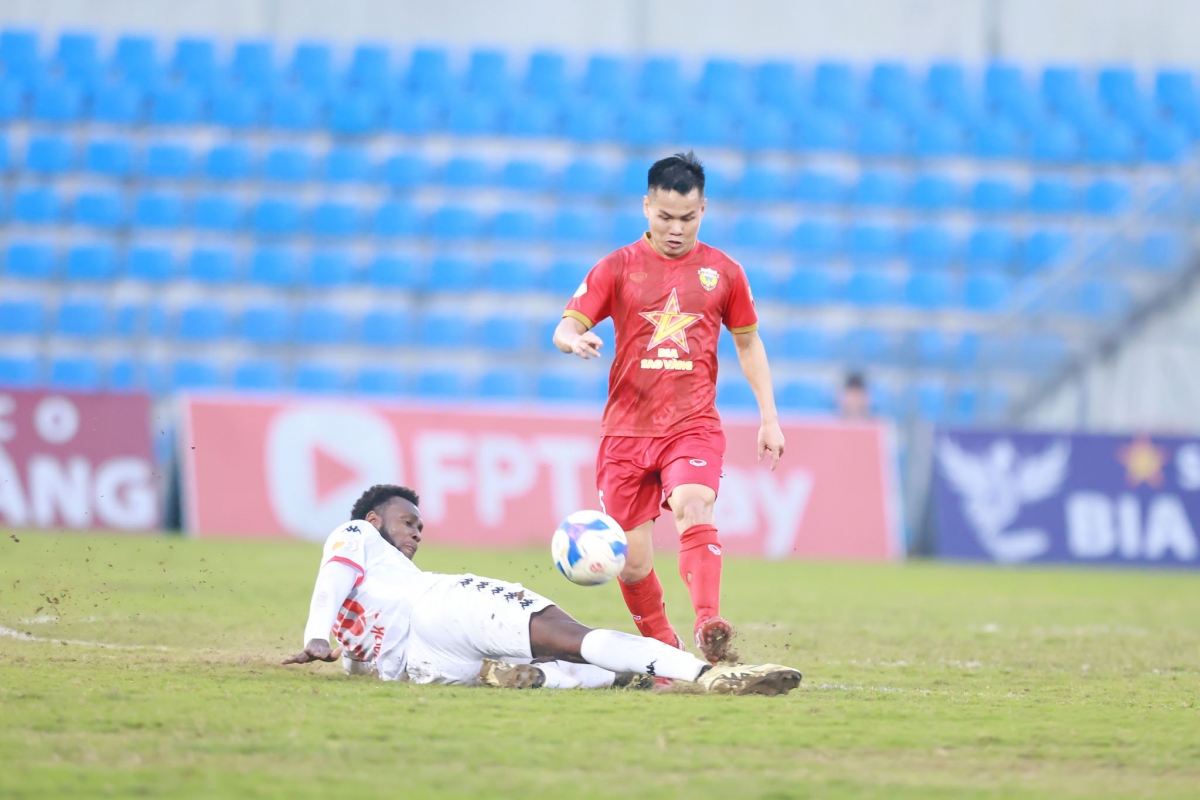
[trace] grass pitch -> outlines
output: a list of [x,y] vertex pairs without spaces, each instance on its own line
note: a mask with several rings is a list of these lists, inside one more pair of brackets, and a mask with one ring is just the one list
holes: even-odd
[[[310,545],[3,532],[0,549],[0,646],[0,796],[345,797],[363,796],[588,797],[1197,797],[1200,790],[1200,575],[1071,570],[1006,570],[934,564],[875,566],[726,560],[725,611],[740,627],[743,658],[790,663],[804,670],[805,683],[787,698],[743,698],[622,692],[520,692],[403,685],[342,676],[336,665],[283,668],[277,661],[298,649],[320,548]],[[551,571],[545,552],[472,552],[426,547],[417,560],[429,570],[462,571],[521,581],[589,623],[633,631],[615,587],[576,588]],[[676,627],[690,629],[689,605],[671,562],[659,564]]]

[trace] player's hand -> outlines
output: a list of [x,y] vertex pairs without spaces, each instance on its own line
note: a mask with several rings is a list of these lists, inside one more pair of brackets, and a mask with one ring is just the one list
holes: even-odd
[[600,350],[603,345],[602,341],[593,331],[586,331],[579,336],[572,345],[571,352],[586,360],[592,358],[600,358],[601,354]]
[[758,461],[762,461],[765,456],[769,456],[772,472],[776,469],[778,463],[784,452],[785,446],[784,436],[778,422],[765,422],[761,425],[758,437]]
[[328,640],[312,639],[307,644],[303,652],[285,659],[281,662],[283,665],[308,663],[314,661],[334,662],[340,657],[344,648],[340,647],[331,650]]

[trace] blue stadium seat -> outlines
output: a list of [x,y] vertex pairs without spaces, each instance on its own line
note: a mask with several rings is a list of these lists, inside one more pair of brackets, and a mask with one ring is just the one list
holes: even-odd
[[292,249],[285,247],[265,247],[258,250],[252,255],[248,277],[251,283],[282,288],[297,284],[298,274],[296,255]]
[[385,161],[381,170],[381,177],[385,183],[396,189],[412,189],[423,185],[428,181],[432,171],[427,161],[418,155],[412,154],[397,154]]
[[1006,269],[1012,266],[1016,259],[1017,247],[1015,236],[1010,228],[996,226],[977,228],[968,238],[966,261],[968,268],[975,270]]
[[417,375],[415,385],[416,395],[424,397],[452,399],[460,399],[468,394],[466,381],[460,372],[437,368],[421,370]]
[[156,40],[151,36],[124,34],[117,39],[110,66],[126,80],[141,86],[148,86],[158,78],[159,72],[158,55],[156,51]]
[[21,299],[9,298],[0,300],[0,336],[37,336],[43,332],[45,324],[45,312],[41,301],[35,298]]
[[649,57],[643,62],[638,81],[638,94],[644,99],[656,102],[674,104],[683,100],[685,92],[680,63],[677,58],[661,56]]
[[158,303],[143,304],[127,303],[117,307],[112,321],[111,330],[112,335],[121,339],[128,339],[142,337],[164,337],[167,332],[167,316],[164,308]]
[[42,66],[38,51],[38,35],[34,30],[6,29],[0,35],[0,60],[4,63],[6,72],[27,81],[39,76]]
[[466,157],[455,157],[447,161],[442,174],[442,181],[448,186],[460,188],[472,188],[486,186],[490,181],[491,167],[481,159]]
[[253,173],[253,157],[249,147],[241,143],[226,143],[214,147],[208,152],[204,164],[204,176],[210,180],[221,181],[241,181],[251,177]]
[[858,364],[871,364],[884,363],[890,361],[896,353],[897,343],[893,334],[874,328],[857,328],[849,331],[844,337],[843,346],[846,356],[851,363]]
[[24,115],[25,87],[16,80],[5,77],[0,77],[0,122],[11,122]]
[[205,343],[218,341],[226,335],[228,328],[228,319],[224,305],[217,303],[203,303],[182,308],[177,316],[175,332],[178,339],[186,342]]
[[152,190],[140,193],[135,201],[134,216],[134,223],[140,227],[162,229],[176,228],[184,222],[184,197],[178,192],[166,190]]
[[291,87],[285,87],[273,91],[267,99],[265,116],[268,125],[276,129],[293,132],[306,132],[315,129],[321,121],[322,107],[318,98],[308,90]]
[[718,381],[716,397],[716,404],[719,409],[739,410],[746,411],[757,408],[757,402],[753,392],[750,387],[745,381],[734,379]]
[[779,230],[772,220],[761,215],[745,214],[734,225],[732,237],[732,244],[738,248],[755,249],[773,249],[781,242],[781,235]]
[[421,217],[419,211],[410,202],[399,200],[389,200],[380,205],[376,210],[374,217],[373,230],[375,235],[383,238],[412,237],[418,235],[421,229]]
[[477,387],[477,393],[479,397],[490,399],[513,399],[523,397],[527,392],[527,377],[523,371],[511,369],[494,369],[486,371],[480,375]]
[[1023,133],[1013,122],[1002,117],[985,118],[975,129],[971,154],[977,158],[992,161],[1012,160],[1024,157],[1027,149]]
[[947,415],[947,391],[943,384],[935,382],[926,381],[916,385],[911,394],[911,402],[914,411],[919,418],[931,422],[942,421]]
[[569,208],[563,208],[556,213],[551,224],[551,235],[554,241],[560,244],[585,244],[595,242],[602,238],[601,220],[599,216],[600,212],[596,210],[584,210]]
[[249,306],[241,312],[238,327],[238,333],[241,338],[252,344],[266,346],[281,345],[290,341],[292,334],[292,320],[284,304]]
[[125,178],[130,174],[133,163],[133,148],[128,141],[113,139],[103,139],[90,142],[86,150],[84,168],[92,174],[114,178]]
[[124,203],[122,195],[117,191],[105,189],[88,189],[80,192],[75,199],[72,221],[76,224],[94,228],[107,229],[115,228],[124,222]]
[[1066,311],[1070,313],[1093,319],[1115,318],[1125,313],[1130,305],[1131,299],[1128,289],[1117,280],[1097,278],[1084,281],[1073,289],[1073,301]]
[[219,386],[221,382],[219,366],[211,361],[192,358],[182,358],[175,361],[171,366],[170,379],[170,389],[174,391],[205,390],[213,389]]
[[602,164],[590,159],[577,159],[568,164],[559,181],[559,190],[568,195],[608,195],[616,189],[616,176]]
[[311,346],[337,345],[349,341],[353,333],[349,320],[344,312],[335,307],[309,304],[299,312],[297,327],[297,342],[302,345]]
[[1030,153],[1033,160],[1039,162],[1050,162],[1057,163],[1074,161],[1079,158],[1081,148],[1078,134],[1073,127],[1063,122],[1050,121],[1046,123],[1034,132]]
[[63,135],[33,135],[29,140],[26,151],[25,166],[30,172],[48,176],[59,175],[74,169],[75,153],[71,142]]
[[297,44],[287,71],[289,76],[297,83],[306,88],[315,92],[330,92],[334,87],[333,50],[331,44],[314,41],[304,41]]
[[798,176],[795,187],[794,196],[800,201],[813,204],[826,204],[833,205],[841,203],[846,193],[846,188],[843,184],[841,178],[835,173],[812,169],[805,169]]
[[173,254],[169,247],[153,244],[134,244],[129,247],[126,255],[124,272],[127,277],[146,282],[159,284],[171,281],[175,276],[175,262]]
[[53,246],[46,242],[27,240],[9,240],[5,261],[5,276],[25,280],[48,280],[55,276],[57,266]]
[[1060,262],[1068,255],[1072,244],[1071,234],[1063,230],[1055,229],[1040,229],[1034,231],[1026,241],[1024,252],[1024,264],[1026,269],[1030,271],[1043,269]]
[[554,319],[544,319],[536,334],[535,341],[535,345],[539,352],[543,354],[557,354],[560,352],[554,344],[553,339],[556,330],[561,321],[561,317]]
[[298,202],[293,198],[281,196],[273,196],[260,199],[253,209],[252,216],[252,227],[257,234],[271,236],[286,236],[298,233],[301,227],[303,216]]
[[741,178],[738,193],[739,198],[744,201],[756,201],[773,202],[780,201],[788,197],[792,191],[788,174],[781,169],[762,164],[751,164],[746,169]]
[[484,285],[491,291],[502,293],[524,293],[535,291],[541,283],[541,273],[532,261],[516,258],[501,258],[492,261],[487,265]]
[[64,75],[71,80],[86,86],[98,80],[102,68],[99,57],[98,39],[94,34],[76,31],[68,31],[60,33],[56,60]]
[[300,146],[280,145],[269,150],[263,164],[262,174],[264,179],[284,183],[299,183],[309,180],[313,173],[312,160],[308,150]]
[[1085,210],[1092,214],[1110,216],[1121,214],[1130,208],[1132,199],[1132,187],[1129,181],[1118,178],[1098,178],[1090,183],[1085,192],[1083,205]]
[[502,115],[502,132],[509,136],[518,137],[543,138],[561,135],[558,106],[534,97],[519,96],[508,101]]
[[814,381],[793,380],[783,382],[777,393],[777,401],[780,407],[793,412],[823,413],[832,411],[835,406],[833,394],[828,386]]
[[910,276],[905,286],[904,297],[906,304],[913,308],[928,311],[943,310],[957,303],[955,280],[951,276],[940,273],[917,273]]
[[900,173],[892,170],[870,170],[862,173],[853,191],[853,201],[859,205],[870,207],[887,207],[903,205],[905,197],[904,181]]
[[886,112],[873,112],[860,118],[856,142],[856,151],[863,157],[898,157],[904,154],[908,148],[907,134],[902,122]]
[[833,342],[829,331],[824,328],[805,325],[789,325],[780,338],[780,346],[776,352],[783,358],[804,361],[823,361],[833,356]]
[[786,287],[786,300],[793,305],[812,306],[822,306],[836,299],[837,295],[835,280],[829,270],[824,268],[804,265],[794,269]]
[[924,174],[919,176],[913,184],[908,195],[908,202],[911,207],[921,211],[933,212],[950,210],[958,205],[959,199],[959,189],[957,183],[949,176],[937,174]]
[[873,263],[886,260],[895,256],[898,250],[899,236],[896,228],[888,224],[862,221],[851,225],[847,233],[847,253],[856,263]]
[[363,147],[347,145],[340,145],[330,149],[325,157],[323,172],[324,179],[332,183],[351,183],[368,181],[371,177],[371,164],[367,151]]
[[491,226],[491,233],[494,238],[506,241],[531,241],[538,238],[540,225],[538,219],[532,212],[519,209],[501,211],[494,219]]
[[374,43],[362,43],[355,47],[350,64],[344,76],[347,83],[362,90],[381,91],[388,87],[392,80],[392,71],[388,46]]
[[441,127],[441,108],[428,98],[410,94],[398,94],[391,97],[385,112],[385,124],[392,130],[406,136],[424,136]]
[[458,95],[449,109],[447,120],[447,129],[450,134],[458,136],[481,136],[499,134],[501,125],[500,105],[491,99],[482,99],[469,95]]
[[398,370],[386,367],[370,366],[361,369],[355,379],[354,389],[360,393],[373,396],[394,396],[404,394],[407,386],[406,376]]
[[194,89],[183,87],[164,87],[156,88],[151,94],[149,104],[151,122],[158,125],[181,126],[195,125],[202,121],[204,102],[202,95]]
[[103,337],[107,330],[108,313],[103,301],[93,298],[76,298],[62,301],[58,306],[54,331],[57,335],[70,338],[95,339]]
[[1075,185],[1068,178],[1057,176],[1042,176],[1035,179],[1031,187],[1029,197],[1029,209],[1035,213],[1044,214],[1052,214],[1069,213],[1075,211],[1077,206]]
[[57,124],[68,124],[82,121],[85,95],[80,86],[62,80],[48,80],[37,85],[33,93],[32,118],[36,121]]
[[949,266],[958,256],[957,244],[953,235],[947,228],[934,224],[922,224],[911,229],[907,238],[906,249],[908,258],[914,267],[940,269]]
[[359,330],[359,341],[364,345],[372,347],[389,348],[412,343],[413,337],[414,320],[411,314],[391,309],[378,309],[367,313],[362,318]]
[[763,61],[754,68],[751,80],[753,94],[760,103],[774,109],[791,114],[805,99],[804,91],[798,78],[795,64],[789,61]]
[[447,206],[440,208],[434,212],[431,222],[431,232],[435,238],[446,240],[458,240],[474,238],[479,235],[481,228],[479,217],[474,210],[462,207]]
[[992,176],[979,179],[972,190],[969,206],[974,212],[1003,214],[1016,212],[1022,209],[1020,194],[1015,184],[1011,181],[1003,177]]
[[231,77],[241,83],[254,88],[266,88],[275,77],[275,68],[272,42],[265,40],[243,40],[236,43],[230,69]]
[[114,247],[107,243],[94,243],[71,246],[67,254],[65,276],[67,280],[86,281],[107,281],[115,277],[116,256]]
[[213,285],[226,285],[234,283],[238,276],[235,252],[230,247],[206,245],[197,247],[189,256],[187,270],[189,279],[199,283]]
[[575,292],[587,276],[592,265],[570,260],[561,260],[553,263],[546,275],[546,289],[553,294],[568,297]]
[[482,320],[477,328],[477,337],[483,350],[495,352],[519,352],[533,345],[533,327],[528,319],[512,314],[497,314]]
[[85,392],[94,392],[100,388],[101,369],[99,361],[93,356],[80,355],[54,358],[50,364],[49,377],[49,385],[54,388]]
[[968,310],[985,313],[1002,311],[1008,303],[1011,292],[1011,282],[1007,276],[998,272],[982,272],[967,276],[964,283],[963,304]]
[[1140,257],[1138,261],[1142,267],[1152,270],[1172,270],[1177,268],[1185,262],[1187,249],[1184,238],[1180,234],[1164,231],[1152,231],[1145,234],[1140,244]]
[[585,68],[583,80],[583,91],[595,99],[614,103],[624,101],[632,91],[631,75],[629,65],[619,56],[594,54],[590,56]]
[[435,257],[430,266],[426,287],[429,291],[440,292],[463,292],[470,291],[475,285],[478,266],[472,259],[446,255]]
[[966,152],[968,139],[966,132],[962,125],[948,115],[938,113],[922,117],[916,125],[912,151],[917,158],[949,158],[958,156]]
[[170,142],[157,142],[151,144],[146,150],[140,172],[144,177],[174,180],[184,180],[192,176],[193,168],[193,160],[191,152],[185,144]]
[[1085,155],[1089,162],[1101,165],[1119,165],[1130,164],[1138,158],[1139,154],[1136,136],[1129,126],[1119,122],[1107,120],[1088,129],[1085,139]]
[[285,386],[285,371],[283,365],[278,361],[257,359],[239,363],[234,369],[233,376],[233,385],[235,389],[253,391],[279,391]]
[[246,211],[237,195],[208,193],[197,196],[193,204],[192,221],[195,227],[201,230],[232,233],[239,231],[242,227]]
[[17,189],[13,196],[12,207],[12,217],[14,222],[34,225],[51,224],[58,222],[61,216],[61,200],[55,188],[50,186],[24,186]]
[[146,109],[146,93],[142,88],[122,82],[105,82],[96,89],[91,104],[91,118],[95,122],[129,126],[143,123]]
[[[643,237],[647,227],[647,220],[640,209],[636,211],[630,210],[619,211],[613,216],[612,232],[612,244],[617,247],[623,247]],[[702,232],[701,239],[706,241],[706,235]]]
[[771,108],[757,110],[752,114],[741,119],[741,147],[750,152],[784,150],[790,147],[796,137],[796,132],[793,128],[791,120],[783,113]]
[[813,98],[819,106],[841,114],[852,114],[861,109],[864,100],[862,88],[855,77],[853,68],[848,62],[824,61],[817,64],[813,77]]
[[462,315],[444,312],[430,312],[422,316],[418,330],[418,341],[424,347],[443,349],[464,348],[470,345],[470,326]]
[[248,130],[261,124],[265,116],[265,107],[262,95],[257,91],[237,85],[226,84],[216,87],[210,100],[211,108],[210,121],[214,124],[237,130]]
[[471,52],[464,87],[467,91],[482,97],[502,98],[512,90],[507,68],[507,57],[503,51],[479,49]]
[[588,374],[584,375],[576,371],[547,370],[538,375],[535,390],[536,399],[553,402],[580,402],[599,403],[604,401],[606,396],[606,383],[601,376]]
[[41,371],[40,362],[35,356],[0,355],[0,386],[19,388],[30,388],[38,384]]
[[840,253],[842,245],[842,233],[835,224],[820,220],[804,220],[795,230],[791,236],[791,246],[796,253],[808,258],[815,258],[819,259],[832,257]]
[[750,71],[743,65],[730,59],[710,58],[705,63],[697,88],[699,100],[734,111],[745,109],[754,99],[754,87],[752,83]]
[[312,210],[309,216],[309,222],[312,234],[321,237],[347,237],[358,233],[361,227],[361,217],[359,209],[353,202],[329,200],[318,203]]
[[867,84],[868,93],[877,104],[902,117],[907,118],[922,110],[923,100],[921,93],[913,77],[909,72],[907,66],[899,62],[883,61],[875,64],[872,69]]
[[619,140],[628,147],[650,147],[661,146],[675,136],[674,119],[666,109],[652,105],[638,104],[626,109],[619,123]]
[[302,362],[295,368],[293,380],[296,389],[300,392],[314,394],[328,394],[341,392],[345,389],[347,384],[346,377],[336,365],[320,362]]
[[387,289],[416,290],[424,285],[425,273],[413,258],[397,254],[381,253],[372,260],[367,269],[367,283],[373,287]]
[[539,161],[524,159],[516,159],[506,163],[499,174],[498,183],[502,188],[521,191],[539,192],[548,190],[551,186],[551,177],[544,163]]
[[[734,144],[735,119],[729,109],[709,104],[689,106],[680,116],[680,140],[691,146],[716,147],[729,146]],[[755,136],[749,139],[756,145],[748,149],[756,150],[771,149],[766,143],[758,144],[761,140]]]
[[893,304],[899,299],[895,280],[887,273],[882,271],[863,269],[854,272],[847,282],[844,295],[847,302],[859,307],[870,308]]
[[526,92],[540,99],[559,102],[567,93],[569,88],[566,71],[566,58],[562,53],[540,49],[531,54],[524,84]]
[[332,249],[320,249],[313,253],[310,261],[307,282],[310,287],[326,288],[351,285],[358,280],[358,266],[353,252],[348,250]]
[[382,98],[372,92],[351,91],[335,93],[330,103],[328,114],[328,126],[332,133],[343,136],[359,136],[376,132],[384,125],[386,113]]

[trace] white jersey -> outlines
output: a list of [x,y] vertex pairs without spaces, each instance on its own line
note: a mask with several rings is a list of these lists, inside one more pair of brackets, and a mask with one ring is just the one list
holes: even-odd
[[354,520],[343,525],[330,534],[324,546],[322,566],[332,561],[347,565],[359,572],[354,587],[344,601],[332,629],[332,634],[345,649],[345,657],[351,660],[375,665],[380,677],[386,680],[397,680],[404,671],[413,605],[434,585],[446,576],[421,570],[399,550],[384,540],[371,524],[363,520]]

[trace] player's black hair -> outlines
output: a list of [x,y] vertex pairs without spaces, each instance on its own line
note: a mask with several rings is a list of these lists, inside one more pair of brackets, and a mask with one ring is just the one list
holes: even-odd
[[351,512],[351,520],[365,520],[366,515],[393,498],[399,498],[409,501],[415,506],[419,506],[419,496],[415,491],[407,487],[387,484],[379,484],[371,487],[365,491],[355,503]]
[[844,383],[844,389],[849,390],[864,390],[866,387],[866,381],[864,375],[860,372],[854,371],[847,374]]
[[650,167],[648,174],[648,190],[675,191],[682,195],[688,195],[694,190],[698,190],[700,195],[704,196],[705,178],[704,168],[692,150],[659,160]]

